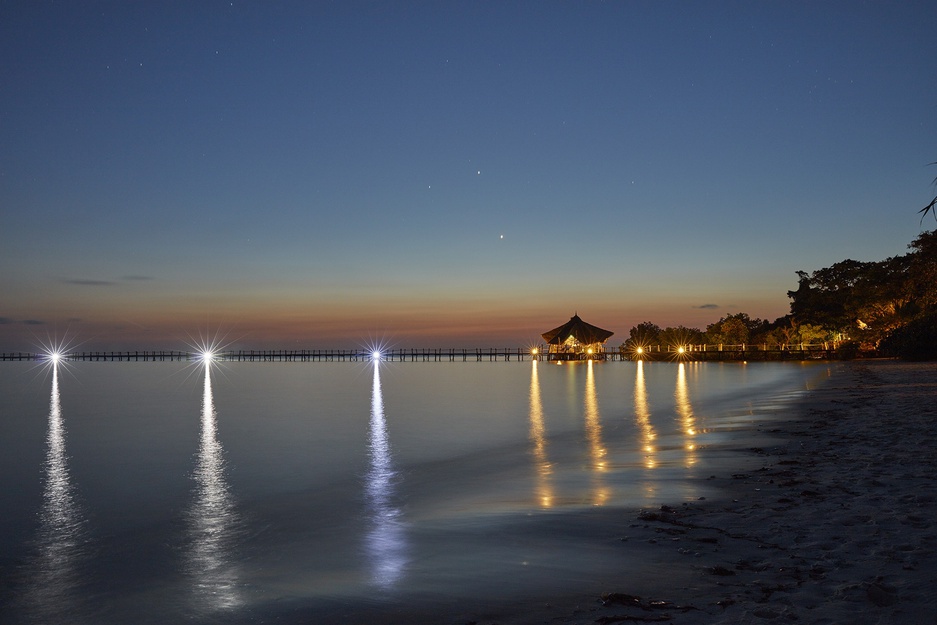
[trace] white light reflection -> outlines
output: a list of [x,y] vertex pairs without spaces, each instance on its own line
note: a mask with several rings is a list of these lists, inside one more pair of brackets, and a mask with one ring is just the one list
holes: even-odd
[[406,565],[406,543],[400,510],[394,504],[396,472],[394,468],[387,431],[381,385],[379,360],[374,362],[369,441],[370,468],[366,478],[366,494],[370,509],[371,527],[366,537],[366,547],[372,566],[372,581],[383,589],[391,588],[401,576]]
[[608,470],[607,463],[607,451],[603,443],[602,434],[601,418],[599,413],[594,376],[594,361],[590,359],[586,363],[587,368],[584,404],[585,410],[585,424],[592,469],[594,489],[592,504],[598,506],[603,505],[608,499],[610,493],[601,476]]
[[211,609],[232,609],[242,604],[237,587],[237,570],[232,561],[232,552],[236,536],[238,521],[234,505],[226,480],[222,446],[217,437],[217,417],[214,406],[211,379],[211,367],[207,361],[204,367],[204,384],[199,447],[194,477],[195,483],[195,500],[190,512],[190,548],[187,557],[187,571],[195,580],[194,588],[197,599],[204,607]]
[[538,362],[535,358],[532,362],[532,367],[529,398],[530,402],[529,414],[530,422],[530,438],[533,447],[532,452],[534,457],[537,480],[535,496],[538,503],[542,508],[549,508],[553,506],[554,494],[551,482],[552,467],[547,457],[545,430],[543,419],[543,411],[538,372]]
[[695,439],[697,435],[696,418],[690,403],[686,375],[686,365],[682,361],[678,365],[678,373],[675,394],[677,412],[680,417],[680,425],[685,437],[686,463],[687,467],[694,465],[697,461],[697,449]]
[[38,537],[39,555],[29,592],[31,607],[43,621],[65,621],[77,603],[77,591],[80,581],[78,566],[85,541],[85,521],[76,500],[68,469],[66,449],[66,432],[63,421],[60,399],[57,361],[52,361],[52,384],[49,413],[43,496],[43,502],[39,517],[40,526]]
[[634,393],[634,403],[636,424],[641,433],[641,448],[644,454],[646,468],[652,469],[657,466],[655,442],[656,435],[650,419],[651,415],[648,400],[643,368],[645,362],[639,359],[636,364],[636,375]]
[[207,365],[209,365],[216,360],[217,357],[215,352],[210,349],[202,351],[198,354],[199,361]]

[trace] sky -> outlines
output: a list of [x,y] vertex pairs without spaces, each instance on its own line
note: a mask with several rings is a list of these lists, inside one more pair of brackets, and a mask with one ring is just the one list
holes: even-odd
[[0,351],[32,351],[50,339],[66,338],[85,349],[184,349],[194,338],[212,336],[243,349],[355,347],[380,340],[399,347],[509,347],[529,345],[573,315],[617,333],[609,341],[617,346],[639,322],[702,328],[737,311],[771,320],[787,314],[797,270],[812,271],[845,259],[878,260],[903,253],[923,228],[917,211],[933,198],[937,156],[937,6],[932,2],[509,2],[1,1],[0,22]]

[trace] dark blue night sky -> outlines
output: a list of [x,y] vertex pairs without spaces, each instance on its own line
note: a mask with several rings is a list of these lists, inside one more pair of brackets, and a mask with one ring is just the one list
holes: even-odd
[[0,3],[0,183],[3,244],[0,248],[0,351],[29,348],[39,338],[66,333],[106,347],[167,345],[206,328],[223,328],[253,344],[346,345],[378,335],[408,345],[523,344],[576,313],[621,335],[640,321],[704,326],[733,311],[771,319],[786,313],[797,270],[814,270],[847,258],[878,260],[901,253],[921,229],[916,211],[932,197],[937,155],[937,6],[928,2],[5,2]]

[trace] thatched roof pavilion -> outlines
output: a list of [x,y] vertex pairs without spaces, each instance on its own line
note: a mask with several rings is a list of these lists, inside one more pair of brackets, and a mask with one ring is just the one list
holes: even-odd
[[549,346],[549,354],[556,355],[556,359],[572,359],[604,356],[604,343],[615,333],[584,322],[576,313],[568,322],[541,335]]

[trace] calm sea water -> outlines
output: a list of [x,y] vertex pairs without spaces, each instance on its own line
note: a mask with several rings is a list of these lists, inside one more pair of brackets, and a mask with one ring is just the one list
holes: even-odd
[[189,365],[178,363],[69,363],[53,368],[27,363],[0,364],[0,621],[20,623],[311,622],[405,621],[417,614],[457,615],[477,608],[578,589],[596,591],[595,585],[640,569],[640,554],[623,547],[607,550],[607,525],[593,526],[597,513],[708,497],[704,479],[766,417],[828,373],[827,365],[774,364],[486,362],[482,363],[294,363]]

